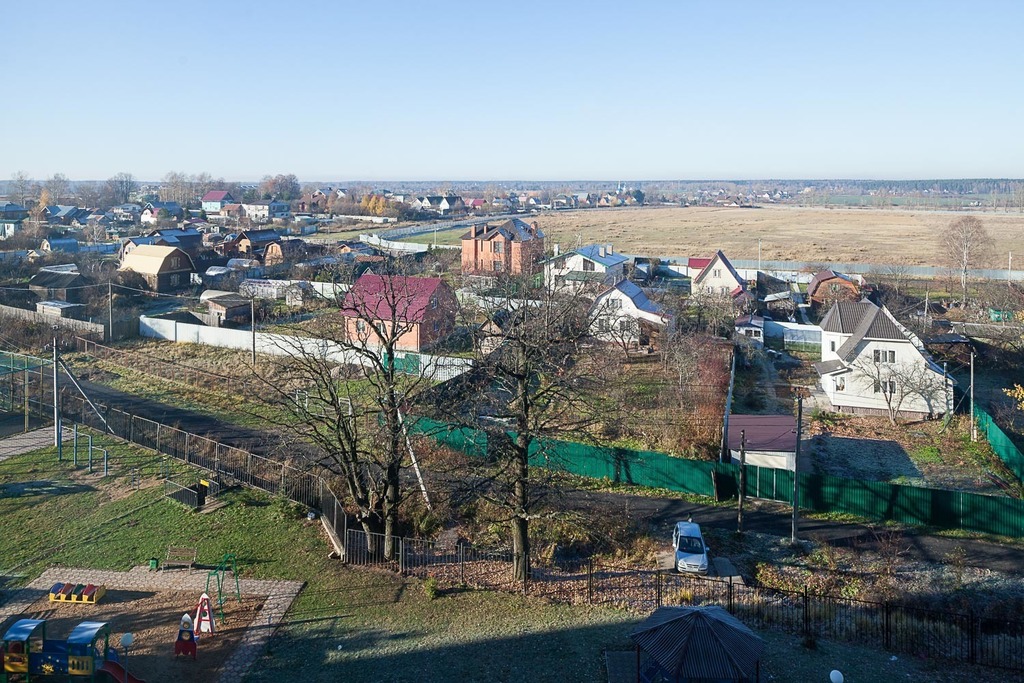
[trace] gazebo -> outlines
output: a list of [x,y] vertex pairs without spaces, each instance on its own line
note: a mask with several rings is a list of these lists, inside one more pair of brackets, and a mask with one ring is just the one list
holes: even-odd
[[[762,639],[720,606],[660,607],[629,635],[637,646],[637,683],[754,683],[759,681],[759,665],[764,646]],[[646,661],[641,660],[641,653],[646,654]]]

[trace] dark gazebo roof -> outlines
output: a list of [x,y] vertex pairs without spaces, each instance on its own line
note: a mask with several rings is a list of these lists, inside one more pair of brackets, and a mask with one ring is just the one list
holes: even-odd
[[650,656],[672,681],[701,680],[755,680],[758,675],[758,663],[764,648],[763,640],[723,608],[716,606],[659,608],[630,634],[631,639]]

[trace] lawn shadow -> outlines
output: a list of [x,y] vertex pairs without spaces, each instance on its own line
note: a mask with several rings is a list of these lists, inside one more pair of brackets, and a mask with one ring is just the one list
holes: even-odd
[[89,492],[94,491],[94,487],[77,483],[63,482],[58,482],[50,480],[37,480],[33,481],[11,483],[0,486],[0,497],[12,498],[47,495],[54,496]]
[[893,440],[839,437],[826,433],[814,437],[815,461],[825,474],[871,481],[888,481],[901,477],[913,479],[923,477],[922,473],[902,445]]

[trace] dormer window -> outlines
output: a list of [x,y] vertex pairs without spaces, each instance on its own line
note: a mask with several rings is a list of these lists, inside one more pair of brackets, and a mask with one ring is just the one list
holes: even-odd
[[595,266],[594,262],[584,258],[583,263],[583,270],[590,272],[595,271]]

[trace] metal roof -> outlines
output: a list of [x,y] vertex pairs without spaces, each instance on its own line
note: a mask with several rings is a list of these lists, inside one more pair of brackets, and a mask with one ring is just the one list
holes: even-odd
[[3,640],[9,642],[23,642],[28,640],[40,625],[45,625],[45,620],[29,619],[21,619],[13,624],[4,635]]
[[671,680],[701,679],[722,680],[755,679],[759,660],[764,649],[764,641],[737,619],[720,606],[703,606],[699,607],[660,607],[630,634],[630,638],[653,659]]
[[109,634],[109,626],[107,622],[99,622],[87,621],[79,624],[73,629],[67,640],[68,645],[90,645],[101,633]]

